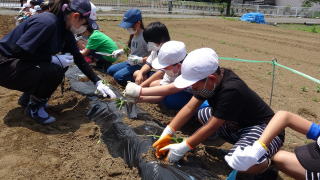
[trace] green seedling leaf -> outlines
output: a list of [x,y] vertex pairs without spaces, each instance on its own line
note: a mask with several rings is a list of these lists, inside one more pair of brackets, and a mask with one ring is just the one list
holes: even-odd
[[122,98],[117,98],[116,100],[115,98],[116,106],[119,110],[121,110],[123,106],[128,102]]
[[[171,140],[176,143],[180,143],[183,142],[184,138],[178,137],[180,138],[171,137]],[[158,139],[161,137],[157,135],[147,135],[145,136],[154,137]]]

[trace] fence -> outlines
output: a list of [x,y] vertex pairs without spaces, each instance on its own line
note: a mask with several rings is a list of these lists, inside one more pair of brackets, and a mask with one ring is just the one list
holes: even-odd
[[[128,9],[133,7],[140,8],[143,12],[154,13],[165,13],[188,14],[216,15],[221,15],[225,14],[226,8],[226,4],[217,3],[201,2],[189,1],[185,1],[149,0],[92,0],[97,7],[101,10],[106,11],[124,11]],[[320,8],[314,8],[292,7],[276,6],[262,5],[240,4],[233,4],[231,7],[231,15],[240,16],[245,13],[252,12],[259,12],[263,13],[267,16],[302,17],[315,17],[320,16]],[[20,7],[20,0],[0,0],[0,7]]]

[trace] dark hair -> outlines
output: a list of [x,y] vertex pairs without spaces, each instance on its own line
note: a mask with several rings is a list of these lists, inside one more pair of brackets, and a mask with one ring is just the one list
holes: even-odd
[[56,15],[57,16],[61,14],[62,10],[62,6],[65,4],[69,4],[71,2],[68,0],[50,0],[49,3],[49,12],[50,12]]
[[88,25],[87,30],[91,35],[95,29],[93,29],[90,25],[89,27]]
[[[134,35],[132,35],[134,34],[130,35],[128,42],[128,44],[127,42],[129,49],[131,46],[131,42],[133,38]],[[144,30],[145,29],[144,26],[143,22],[144,21],[140,20],[140,28]],[[138,20],[137,22],[139,22]]]
[[169,41],[170,41],[170,36],[167,28],[163,23],[159,22],[151,22],[146,28],[143,33],[144,40],[147,42],[153,42],[159,44]]
[[215,72],[217,75],[221,75],[221,69],[219,65],[217,69]]
[[48,1],[46,1],[40,4],[40,9],[41,7],[42,11],[45,11],[49,9],[49,8],[52,4],[50,6],[50,2]]

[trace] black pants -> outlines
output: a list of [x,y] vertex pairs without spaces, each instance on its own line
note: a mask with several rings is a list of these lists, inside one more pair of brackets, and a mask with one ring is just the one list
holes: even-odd
[[24,61],[20,59],[12,58],[5,57],[0,54],[0,86],[2,86],[11,89],[29,93],[39,98],[49,98],[57,88],[62,81],[64,76],[65,70],[58,65],[47,62],[34,62]]

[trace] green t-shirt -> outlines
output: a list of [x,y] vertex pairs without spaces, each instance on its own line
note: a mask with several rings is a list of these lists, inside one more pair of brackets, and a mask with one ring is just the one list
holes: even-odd
[[[90,50],[94,50],[97,52],[102,52],[111,54],[113,51],[118,49],[118,48],[115,42],[109,37],[103,33],[98,30],[94,30],[90,37],[89,38],[87,43],[86,48]],[[104,59],[112,63],[115,61],[116,61],[116,59],[111,57],[105,56],[103,56]]]

